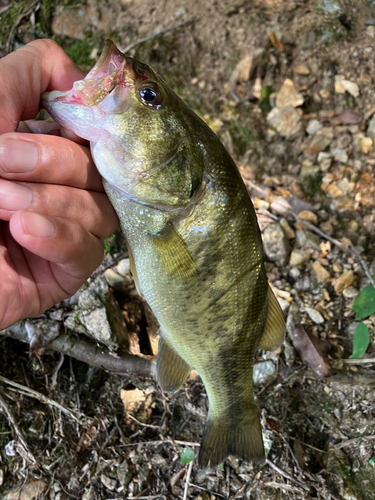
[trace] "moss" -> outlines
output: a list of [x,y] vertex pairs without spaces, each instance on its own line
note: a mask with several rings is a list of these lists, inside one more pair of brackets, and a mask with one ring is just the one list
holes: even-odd
[[103,243],[105,255],[113,255],[122,252],[126,250],[126,246],[125,239],[121,230],[120,225],[109,237],[105,239]]

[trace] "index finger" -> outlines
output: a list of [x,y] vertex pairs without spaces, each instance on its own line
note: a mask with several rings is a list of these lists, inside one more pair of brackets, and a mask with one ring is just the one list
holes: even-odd
[[40,96],[43,92],[51,90],[69,90],[75,81],[83,78],[84,74],[56,43],[51,40],[43,39],[34,41],[3,58],[0,62],[0,95],[1,99],[0,120],[0,134],[16,131],[20,120],[26,120],[34,118],[39,110]]

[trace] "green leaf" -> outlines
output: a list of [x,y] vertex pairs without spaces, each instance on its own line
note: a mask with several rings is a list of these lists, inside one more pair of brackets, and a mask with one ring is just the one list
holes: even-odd
[[351,356],[352,359],[356,359],[361,358],[366,351],[370,342],[370,338],[369,331],[367,327],[364,323],[360,323],[356,327],[353,338],[353,352]]
[[370,462],[368,462],[370,466],[374,467],[375,465],[375,456],[374,456],[368,461]]
[[375,289],[371,284],[362,289],[356,298],[353,305],[353,309],[356,313],[356,320],[361,320],[369,316],[375,312]]
[[180,459],[181,463],[186,464],[190,463],[193,459],[194,461],[195,455],[194,450],[189,447],[185,447],[183,451],[180,456]]

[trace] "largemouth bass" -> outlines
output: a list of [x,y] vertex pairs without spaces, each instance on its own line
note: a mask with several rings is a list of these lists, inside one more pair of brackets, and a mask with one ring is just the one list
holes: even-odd
[[157,361],[157,379],[164,391],[177,391],[193,367],[201,377],[208,395],[209,408],[198,459],[200,466],[216,466],[230,454],[259,463],[265,458],[259,414],[253,398],[252,376],[255,350],[259,347],[270,350],[279,346],[284,339],[285,329],[283,314],[268,284],[263,261],[261,238],[253,206],[238,170],[231,157],[215,134],[166,84],[149,66],[121,53],[112,42],[108,41],[100,58],[84,80],[75,82],[72,90],[67,92],[54,91],[43,96],[42,103],[56,121],[91,142],[92,156],[103,179],[103,185],[119,217],[127,241],[134,280],[138,291],[144,296],[160,323],[160,340]]

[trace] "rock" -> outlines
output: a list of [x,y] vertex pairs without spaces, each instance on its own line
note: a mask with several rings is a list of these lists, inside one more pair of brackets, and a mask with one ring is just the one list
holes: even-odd
[[315,261],[312,265],[313,268],[316,274],[318,279],[323,282],[329,282],[331,278],[330,275],[330,274],[322,265],[319,261]]
[[292,266],[298,266],[307,261],[310,259],[310,253],[303,250],[297,249],[293,249],[290,256],[289,264]]
[[129,258],[126,258],[119,261],[115,269],[116,269],[116,271],[119,275],[124,277],[125,275],[130,273],[130,262]]
[[311,248],[320,251],[320,243],[319,236],[306,229],[300,229],[296,231],[296,239],[295,243],[297,247]]
[[279,223],[283,230],[285,234],[288,239],[294,239],[295,237],[295,233],[294,231],[289,224],[287,220],[284,217],[280,219]]
[[101,274],[87,289],[82,292],[79,298],[78,303],[79,310],[66,317],[64,323],[67,328],[73,331],[85,334],[106,345],[110,349],[117,350],[120,346],[128,351],[129,345],[129,336],[123,316],[120,307],[109,288],[105,277]]
[[345,298],[350,299],[355,299],[359,293],[359,290],[358,290],[354,288],[345,288],[342,293],[343,294]]
[[305,311],[312,321],[316,324],[320,324],[324,323],[325,320],[324,319],[320,312],[315,309],[305,306]]
[[280,224],[276,223],[272,223],[267,226],[262,235],[263,237],[263,241],[264,251],[267,258],[272,262],[278,261],[281,265],[285,264],[291,250],[289,242]]
[[302,178],[312,177],[316,177],[319,176],[320,172],[320,170],[319,166],[313,165],[303,165],[301,169],[300,174]]
[[324,127],[319,130],[313,137],[309,145],[305,150],[307,153],[314,154],[318,154],[326,149],[331,143],[333,139],[333,132],[331,128]]
[[272,361],[268,360],[263,362],[257,363],[254,365],[253,374],[253,381],[254,385],[259,385],[263,384],[271,377],[276,373],[276,366]]
[[300,93],[295,90],[294,84],[291,79],[286,79],[280,89],[277,93],[276,98],[276,106],[280,109],[285,108],[291,105],[295,108],[302,105],[304,103],[304,99]]
[[292,267],[289,272],[289,274],[293,279],[297,279],[300,276],[301,272],[297,267]]
[[357,84],[348,80],[346,80],[344,75],[336,75],[335,78],[335,89],[336,93],[343,93],[347,92],[353,96],[356,99],[359,95],[359,88]]
[[361,153],[367,154],[371,153],[373,146],[373,140],[369,137],[364,137],[360,142],[360,149]]
[[110,268],[108,269],[106,269],[103,274],[104,274],[105,277],[109,286],[113,287],[123,282],[124,281],[122,276],[121,276],[112,269]]
[[252,69],[261,64],[266,52],[264,48],[257,48],[251,53],[242,58],[237,64],[234,69],[230,78],[229,86],[233,87],[238,81],[248,81],[250,77]]
[[298,215],[300,219],[307,221],[313,224],[317,224],[318,220],[317,215],[312,212],[308,210],[304,210],[300,212],[299,211]]
[[308,123],[306,128],[306,132],[310,135],[314,135],[320,130],[324,127],[323,126],[317,119],[311,119]]
[[346,288],[348,287],[354,282],[355,278],[354,274],[352,270],[347,270],[335,281],[334,286],[336,293],[340,293],[341,292]]
[[374,114],[369,122],[367,130],[367,134],[374,142],[375,140],[375,114]]
[[306,291],[311,289],[311,284],[310,279],[308,275],[304,274],[297,280],[294,286],[296,290]]
[[337,148],[331,148],[330,152],[335,160],[340,162],[341,163],[346,164],[348,161],[348,155],[346,150]]
[[291,339],[293,338],[293,334],[296,326],[301,323],[300,307],[293,301],[290,306],[287,317],[286,322],[286,329],[288,334]]
[[298,66],[294,68],[294,73],[298,74],[299,75],[304,75],[306,76],[310,74],[310,71],[308,67],[304,65],[298,65]]
[[336,142],[336,147],[340,149],[347,149],[351,142],[351,136],[347,133],[345,133],[338,138]]
[[282,136],[288,139],[294,138],[302,132],[302,126],[301,122],[302,112],[300,109],[295,109],[292,104],[280,110],[278,107],[273,108],[267,115],[267,121],[271,127],[272,127]]

